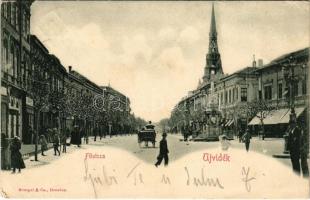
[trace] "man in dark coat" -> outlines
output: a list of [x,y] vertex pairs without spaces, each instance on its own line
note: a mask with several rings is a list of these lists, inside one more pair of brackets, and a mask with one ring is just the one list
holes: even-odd
[[250,142],[251,138],[251,135],[249,129],[247,128],[245,133],[242,137],[243,140],[245,144],[246,150],[247,151],[249,151]]
[[290,156],[292,164],[293,171],[299,175],[300,175],[300,160],[301,136],[301,131],[299,127],[297,126],[296,119],[295,117],[291,117],[289,124],[288,135],[288,148],[290,152]]
[[25,165],[23,160],[22,157],[21,152],[20,154],[21,144],[20,140],[16,135],[12,141],[10,148],[11,152],[11,166],[13,169],[12,173],[15,173],[17,168],[20,174],[21,170],[21,169],[25,168]]
[[161,164],[161,163],[164,158],[165,166],[169,165],[168,164],[168,154],[169,152],[166,138],[167,134],[164,132],[162,136],[163,137],[161,141],[160,142],[160,150],[159,154],[157,158],[157,162],[155,164],[156,167]]

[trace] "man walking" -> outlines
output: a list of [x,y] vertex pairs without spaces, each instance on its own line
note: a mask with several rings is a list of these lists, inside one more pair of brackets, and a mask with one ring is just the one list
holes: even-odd
[[299,175],[300,175],[300,161],[301,137],[301,131],[296,122],[296,117],[294,117],[294,114],[291,114],[289,123],[288,136],[288,148],[290,152],[290,156],[292,164],[293,171]]
[[60,141],[58,133],[54,133],[53,140],[54,154],[56,157],[56,151],[58,154],[58,156],[60,156],[60,152],[58,148],[59,148],[59,145]]
[[243,140],[245,144],[246,150],[248,153],[250,144],[251,136],[251,135],[248,128],[247,128],[245,133],[242,137]]
[[160,150],[159,154],[157,158],[157,163],[156,161],[155,165],[157,168],[161,163],[164,158],[164,163],[166,167],[168,164],[168,154],[169,152],[166,138],[167,134],[164,132],[162,136],[163,137],[161,141],[160,142]]

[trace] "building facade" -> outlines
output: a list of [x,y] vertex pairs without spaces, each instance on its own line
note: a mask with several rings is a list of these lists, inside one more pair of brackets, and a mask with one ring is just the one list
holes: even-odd
[[130,99],[126,96],[120,92],[116,90],[109,85],[110,86],[101,86],[104,95],[104,99],[105,107],[107,112],[106,113],[107,120],[104,126],[105,128],[105,133],[108,134],[118,134],[120,133],[125,134],[131,132],[130,115],[131,110],[130,105]]
[[[269,112],[266,112],[263,122],[264,124],[266,136],[275,136],[282,137],[288,125],[291,107],[294,107],[297,117],[299,120],[300,124],[307,125],[308,95],[308,87],[309,83],[308,81],[309,59],[309,47],[280,56],[263,67],[257,69],[258,76],[258,84],[259,86],[257,92],[260,99],[273,109]],[[260,122],[256,116],[249,124],[256,127],[256,132]]]
[[89,136],[94,134],[94,130],[102,129],[100,123],[102,120],[103,114],[101,108],[94,105],[96,97],[103,95],[102,90],[99,86],[78,72],[72,69],[72,66],[69,66],[68,76],[65,79],[65,87],[66,103],[67,107],[63,109],[65,109],[66,124],[66,128],[70,131],[74,126],[78,126],[82,133]]
[[24,127],[33,126],[33,100],[29,94],[28,89],[31,85],[31,75],[32,71],[30,63],[30,9],[32,2],[31,0],[16,0],[18,1],[2,2],[1,7],[1,63],[1,131],[6,137],[11,138],[18,135],[23,141],[23,136],[25,136],[27,131]]
[[[45,134],[47,131],[47,129],[56,128],[60,130],[64,128],[63,119],[63,115],[61,106],[63,105],[64,91],[64,79],[67,74],[66,70],[59,60],[55,55],[49,54],[49,51],[37,37],[32,34],[30,38],[31,50],[32,82],[32,87],[29,87],[28,92],[32,97],[34,106],[34,115],[35,127],[31,128],[39,131],[39,134]],[[34,137],[27,133],[27,142],[34,142]],[[25,129],[29,131],[30,127],[25,126]]]

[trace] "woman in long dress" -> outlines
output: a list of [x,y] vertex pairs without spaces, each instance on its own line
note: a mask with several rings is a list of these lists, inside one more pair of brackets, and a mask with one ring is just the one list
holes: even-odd
[[17,137],[19,136],[15,136],[10,146],[11,154],[11,166],[13,169],[12,173],[15,173],[17,168],[19,173],[21,172],[21,169],[25,168],[25,165],[20,152],[21,147],[21,143],[19,138]]

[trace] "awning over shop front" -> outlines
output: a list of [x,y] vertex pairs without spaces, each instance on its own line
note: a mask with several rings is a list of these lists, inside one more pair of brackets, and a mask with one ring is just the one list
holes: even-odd
[[[279,109],[269,113],[263,121],[263,123],[266,125],[279,124],[284,124],[289,122],[290,109]],[[250,122],[248,125],[257,125],[261,124],[260,117],[259,119],[256,115]],[[295,108],[296,117],[299,117],[301,114],[305,109],[304,107],[299,107],[301,108]]]
[[[289,123],[290,115],[290,108],[287,113],[281,117],[281,121],[278,123],[282,124]],[[299,108],[295,108],[296,117],[298,118],[303,112],[305,109],[305,107],[301,107]]]

